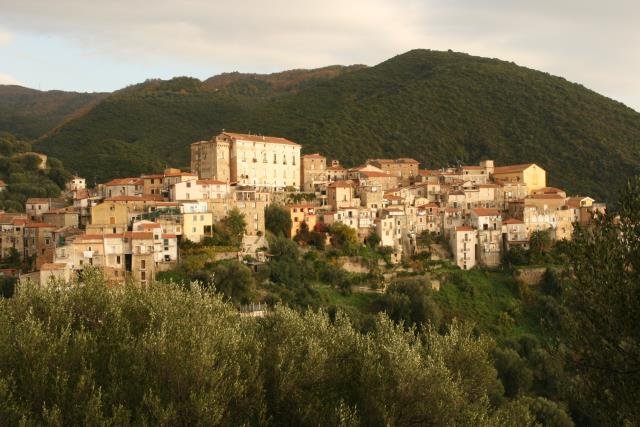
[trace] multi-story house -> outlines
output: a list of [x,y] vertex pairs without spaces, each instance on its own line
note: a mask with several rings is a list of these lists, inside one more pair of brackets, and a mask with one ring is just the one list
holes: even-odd
[[458,226],[452,231],[450,241],[451,250],[455,262],[460,268],[465,270],[473,268],[476,264],[476,252],[477,240],[476,231],[474,228],[467,226]]
[[355,183],[350,180],[348,181],[335,181],[330,183],[327,187],[327,201],[332,210],[336,211],[340,208],[357,206],[360,204],[360,200],[355,198]]
[[399,158],[397,159],[371,159],[367,160],[367,163],[375,166],[385,172],[397,178],[397,182],[402,185],[410,185],[417,179],[419,167],[419,163],[417,160],[409,158]]
[[5,258],[9,256],[14,249],[21,257],[24,256],[24,228],[27,222],[27,217],[23,214],[2,213],[0,216],[0,258]]
[[289,187],[300,188],[300,145],[285,138],[224,132],[209,141],[203,141],[192,144],[192,172],[196,173],[200,178],[235,182],[239,185],[268,188],[272,190],[283,189]]
[[327,158],[317,153],[302,156],[300,165],[301,169],[300,175],[301,181],[301,191],[305,192],[314,193],[320,191],[320,187],[326,185],[328,181]]
[[50,224],[35,222],[27,222],[23,229],[24,246],[24,250],[23,254],[25,259],[32,257],[35,259],[35,269],[39,269],[42,264],[53,262],[55,246],[55,242],[54,233],[58,227]]
[[114,179],[106,183],[102,186],[103,190],[103,196],[106,198],[110,198],[118,196],[139,196],[143,194],[143,179],[134,177],[128,178],[120,178]]
[[519,183],[523,183],[526,185],[529,192],[546,187],[546,171],[542,168],[534,163],[529,163],[527,164],[508,165],[506,166],[494,167],[492,175],[494,179],[506,182]]
[[301,228],[303,223],[305,223],[309,230],[313,230],[317,223],[317,206],[308,204],[296,204],[285,206],[290,216],[292,224],[289,237],[292,238],[298,234]]
[[25,212],[28,217],[31,221],[42,221],[42,214],[54,209],[63,208],[66,204],[65,200],[60,198],[30,198],[26,200],[25,208]]
[[170,189],[170,196],[171,200],[176,201],[201,200],[220,199],[224,199],[228,197],[229,193],[229,186],[227,182],[211,179],[206,179],[202,180],[192,180],[179,182],[172,185]]
[[521,220],[514,218],[508,218],[502,222],[503,251],[506,252],[515,247],[520,247],[524,249],[528,249],[529,241],[529,235],[527,231],[525,223]]
[[497,209],[483,208],[471,209],[470,216],[470,225],[477,230],[477,246],[476,261],[485,266],[490,267],[494,267],[499,265],[501,261],[502,232],[502,220],[501,213]]

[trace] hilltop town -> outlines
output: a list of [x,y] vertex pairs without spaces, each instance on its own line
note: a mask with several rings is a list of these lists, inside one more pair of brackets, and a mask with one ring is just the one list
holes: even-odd
[[2,259],[22,259],[27,271],[4,269],[4,275],[20,275],[21,279],[45,283],[52,277],[68,280],[77,272],[88,266],[101,268],[109,280],[119,283],[131,279],[141,283],[154,281],[157,273],[174,268],[180,261],[180,246],[185,242],[198,243],[214,235],[218,224],[232,212],[241,213],[246,224],[241,242],[227,256],[266,263],[269,256],[265,225],[265,210],[274,204],[287,211],[291,221],[289,239],[311,232],[331,244],[329,230],[338,223],[351,229],[361,243],[374,240],[377,246],[387,248],[393,264],[424,250],[419,241],[426,236],[441,243],[439,255],[463,269],[499,267],[507,253],[517,247],[527,249],[532,235],[542,231],[552,240],[571,239],[574,224],[587,224],[605,205],[587,196],[569,196],[561,189],[547,186],[546,170],[538,164],[495,165],[492,160],[485,160],[476,165],[461,165],[434,170],[421,169],[418,161],[410,158],[370,159],[363,165],[349,168],[318,153],[301,155],[301,145],[284,138],[224,131],[210,140],[191,143],[191,172],[168,168],[161,173],[115,179],[88,189],[84,177],[74,177],[59,198],[29,198],[24,213],[1,213],[0,218]]

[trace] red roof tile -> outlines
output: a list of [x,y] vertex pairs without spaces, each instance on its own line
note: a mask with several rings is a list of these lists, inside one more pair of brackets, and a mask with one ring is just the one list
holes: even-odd
[[289,145],[300,146],[301,145],[284,138],[268,136],[256,135],[243,134],[239,133],[223,132],[223,134],[233,139],[237,139],[255,142],[263,142],[279,144],[285,144]]
[[494,169],[494,174],[510,173],[521,172],[525,170],[534,165],[534,163],[528,163],[526,164],[520,164],[508,165],[496,167]]

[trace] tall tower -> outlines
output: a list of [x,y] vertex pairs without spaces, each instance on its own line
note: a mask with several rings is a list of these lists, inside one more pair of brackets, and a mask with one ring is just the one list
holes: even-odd
[[197,174],[200,179],[216,179],[222,181],[229,182],[230,178],[230,166],[229,159],[230,151],[229,142],[217,137],[207,141],[201,141],[191,144],[191,172]]

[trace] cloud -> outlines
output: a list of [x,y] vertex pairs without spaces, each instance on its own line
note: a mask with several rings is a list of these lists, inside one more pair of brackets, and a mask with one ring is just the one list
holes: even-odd
[[21,85],[23,84],[13,77],[9,75],[0,73],[0,85]]
[[4,31],[0,28],[0,47],[3,46],[10,45],[13,40],[13,36],[11,33]]
[[521,0],[333,0],[314,1],[290,0],[239,0],[232,2],[209,0],[155,0],[151,6],[146,0],[111,0],[105,3],[82,0],[60,0],[44,3],[40,0],[0,1],[3,12],[0,16],[0,23],[13,31],[23,31],[46,36],[55,36],[82,48],[85,56],[111,58],[117,61],[145,66],[176,63],[214,70],[267,71],[334,64],[362,63],[373,64],[413,48],[450,49],[513,61],[523,65],[560,75],[607,94],[622,94],[622,99],[640,99],[640,56],[631,54],[629,46],[640,46],[640,4],[632,0],[617,0],[615,7],[599,0],[540,0],[536,2]]

